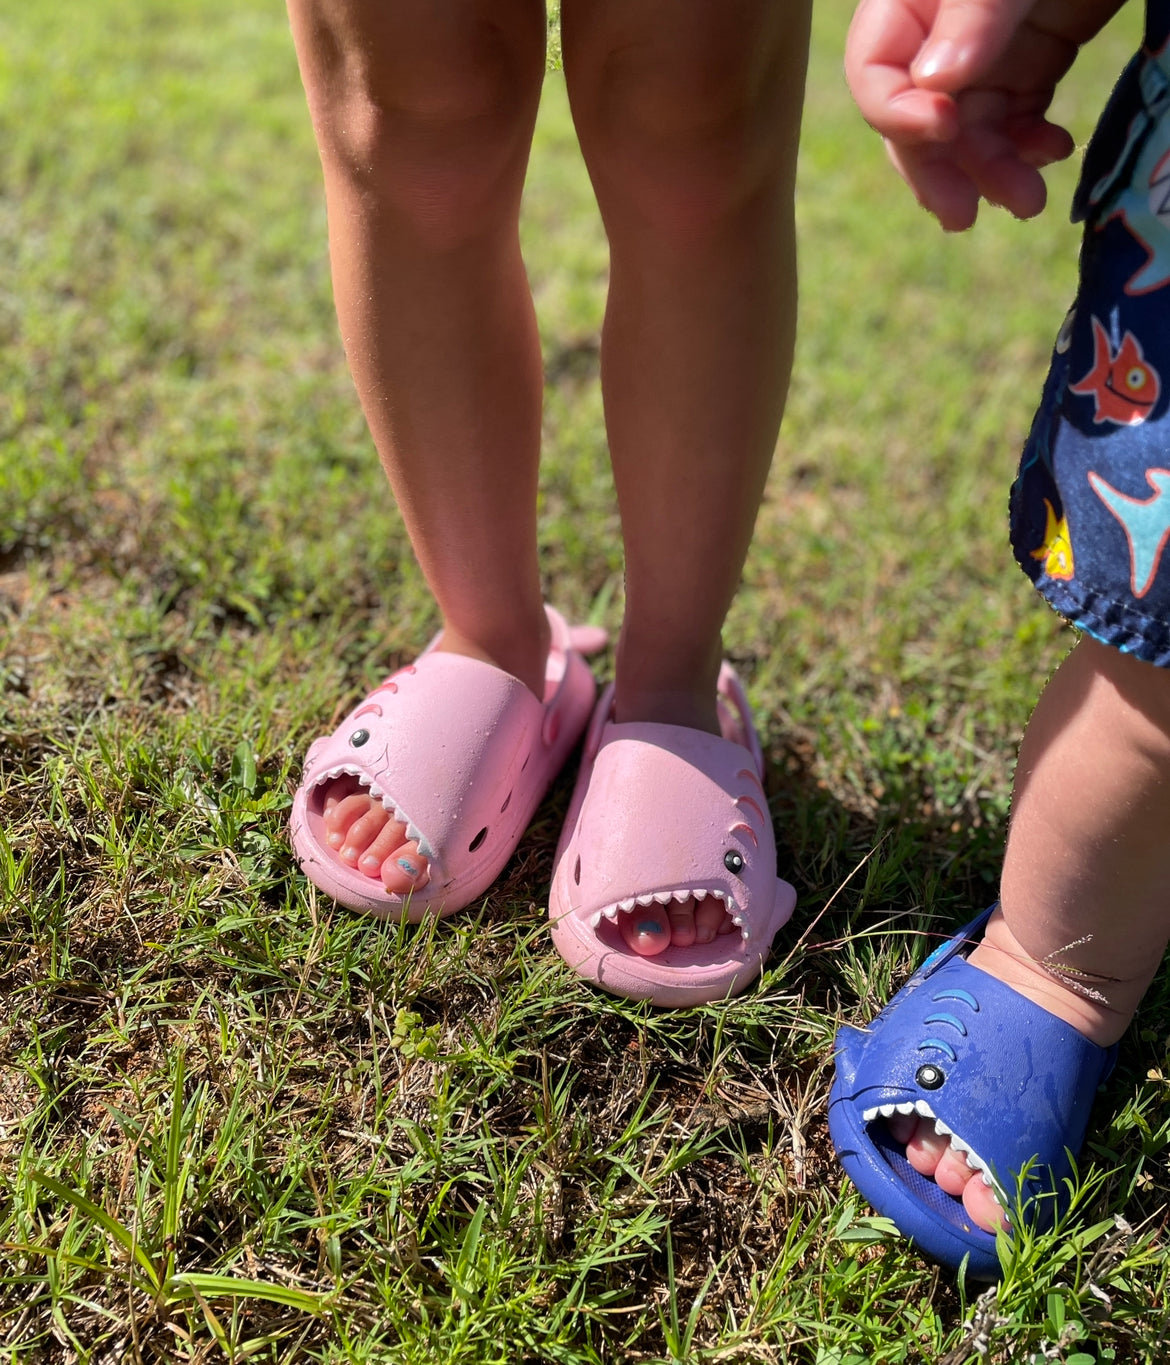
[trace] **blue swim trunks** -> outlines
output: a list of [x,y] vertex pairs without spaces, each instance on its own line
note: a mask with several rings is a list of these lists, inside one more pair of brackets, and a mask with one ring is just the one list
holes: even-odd
[[1099,640],[1156,665],[1170,665],[1170,323],[1170,0],[1149,0],[1144,46],[1123,73],[1090,143],[1074,201],[1073,219],[1085,222],[1078,295],[1056,341],[1051,367],[1011,494],[1011,536],[1016,558],[1048,602],[1074,625]]

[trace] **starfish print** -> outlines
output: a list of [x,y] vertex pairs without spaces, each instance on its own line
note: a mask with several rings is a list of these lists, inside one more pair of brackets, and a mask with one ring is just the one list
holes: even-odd
[[1146,481],[1154,492],[1150,498],[1141,500],[1122,493],[1093,471],[1089,471],[1087,477],[1096,494],[1120,523],[1128,538],[1131,560],[1131,590],[1135,598],[1141,598],[1149,591],[1158,569],[1163,549],[1170,534],[1170,476],[1170,469],[1152,468],[1145,472]]
[[1054,579],[1069,580],[1074,577],[1074,561],[1067,519],[1064,515],[1058,519],[1050,501],[1045,497],[1046,517],[1046,527],[1043,541],[1037,549],[1030,552],[1032,558],[1042,561],[1045,574]]
[[1093,397],[1095,403],[1094,424],[1109,422],[1118,425],[1136,425],[1145,420],[1157,401],[1160,391],[1160,379],[1156,370],[1146,361],[1141,345],[1131,332],[1126,331],[1117,352],[1113,352],[1108,333],[1097,317],[1093,315],[1094,361],[1091,370],[1077,383],[1068,385],[1071,393]]

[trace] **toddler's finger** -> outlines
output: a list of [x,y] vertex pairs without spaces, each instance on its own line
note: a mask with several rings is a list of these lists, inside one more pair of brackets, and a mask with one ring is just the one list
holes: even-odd
[[928,30],[910,0],[862,0],[855,14],[846,43],[845,68],[847,82],[863,116],[881,135],[903,141],[946,141],[955,135],[957,128],[955,107],[948,96],[918,89],[910,75],[911,64]]
[[956,148],[956,155],[982,198],[1022,219],[1032,218],[1042,212],[1047,202],[1047,187],[1037,168],[1021,157],[1015,143],[1004,134],[985,129],[970,129],[965,132]]
[[1075,148],[1075,142],[1066,129],[1048,120],[1045,113],[1052,92],[1015,94],[1005,89],[976,89],[962,91],[955,99],[963,140],[972,139],[984,160],[1011,150],[1028,164],[1039,167],[1067,157]]
[[1021,160],[1038,169],[1066,159],[1075,151],[1075,141],[1067,129],[1046,120],[1030,120],[1020,124],[1010,126],[1007,131]]
[[903,143],[949,142],[957,136],[959,129],[958,114],[953,100],[936,92],[921,90],[908,83],[900,83],[892,73],[887,79],[880,71],[874,73],[864,97],[855,94],[855,100],[866,119],[882,136]]
[[936,91],[955,92],[971,85],[987,72],[1004,52],[1025,15],[1033,6],[1035,0],[939,0],[929,35],[912,64],[911,72],[916,84]]
[[969,175],[954,161],[951,147],[938,145],[906,146],[886,140],[886,150],[891,162],[913,192],[919,203],[936,218],[945,231],[954,232],[966,230],[975,223],[978,210],[979,192]]

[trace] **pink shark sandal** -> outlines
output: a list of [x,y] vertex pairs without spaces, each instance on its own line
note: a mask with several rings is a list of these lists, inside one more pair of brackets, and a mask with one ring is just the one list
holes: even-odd
[[[590,722],[575,790],[558,847],[550,900],[551,933],[557,950],[577,973],[612,993],[668,1006],[685,1006],[720,999],[742,990],[758,975],[776,932],[790,918],[795,902],[795,889],[777,876],[774,835],[762,782],[764,763],[742,686],[726,662],[718,679],[722,737],[671,724],[611,722],[613,688],[605,691]],[[616,923],[621,910],[708,897],[722,901],[738,932],[717,935],[710,943],[668,948],[656,957],[641,957],[628,948]]]
[[[596,693],[595,679],[581,654],[602,648],[606,632],[590,627],[569,628],[559,614],[546,607],[552,632],[542,704],[521,681],[484,662],[435,650],[434,640],[417,662],[394,673],[352,711],[333,734],[311,745],[291,817],[291,837],[300,865],[313,884],[344,906],[381,916],[406,917],[411,923],[456,912],[481,895],[500,875],[546,791],[584,730]],[[324,801],[330,782],[351,775],[398,820],[429,862],[429,880],[405,896],[388,892],[381,882],[342,862],[325,842]]]

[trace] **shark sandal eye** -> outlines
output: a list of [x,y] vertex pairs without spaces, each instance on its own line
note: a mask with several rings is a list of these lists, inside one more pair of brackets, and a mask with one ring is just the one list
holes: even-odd
[[468,852],[475,852],[483,843],[487,835],[488,831],[487,827],[483,827],[477,834],[468,846]]
[[939,1088],[944,1084],[945,1075],[940,1068],[932,1064],[924,1064],[915,1072],[915,1080],[920,1087],[927,1090],[934,1090]]
[[348,740],[352,747],[360,747],[367,743],[370,737],[370,733],[366,728],[361,728],[352,733]]
[[733,849],[726,852],[723,859],[725,867],[734,875],[739,876],[744,868],[744,857],[736,850]]

